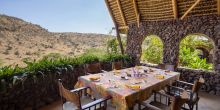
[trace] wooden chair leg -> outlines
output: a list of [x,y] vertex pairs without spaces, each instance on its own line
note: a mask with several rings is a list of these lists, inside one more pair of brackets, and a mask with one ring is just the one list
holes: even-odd
[[130,107],[129,110],[134,110],[134,107]]
[[142,104],[138,103],[138,110],[141,110],[141,105]]
[[187,105],[189,106],[189,110],[193,110],[193,105],[189,105],[191,104]]
[[196,110],[198,110],[198,101],[196,104]]

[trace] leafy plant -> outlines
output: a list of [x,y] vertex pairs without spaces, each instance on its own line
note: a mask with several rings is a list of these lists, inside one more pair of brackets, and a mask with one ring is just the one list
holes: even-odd
[[[212,64],[207,63],[206,60],[207,59],[200,59],[199,55],[199,51],[196,48],[196,46],[200,46],[204,47],[209,50],[211,50],[213,47],[212,43],[206,38],[201,36],[195,35],[189,35],[181,41],[180,45],[179,56],[179,65],[185,67],[197,69],[201,69],[212,70],[213,68]],[[143,51],[142,60],[147,61],[145,62],[153,63],[157,64],[162,62],[163,48],[163,44],[157,36],[156,38],[153,34],[152,36],[147,36],[146,40],[143,43]]]
[[83,62],[81,63],[94,63],[99,62],[99,58],[96,56],[92,54],[84,54],[78,58]]
[[119,45],[116,38],[114,38],[107,41],[107,52],[110,53],[118,53],[118,47]]
[[163,44],[160,39],[159,37],[151,36],[147,36],[144,42],[143,41],[144,46],[143,47],[143,51],[142,60],[143,60],[150,63],[154,63],[158,64],[162,62],[163,50]]
[[200,59],[198,55],[199,53],[198,51],[187,47],[181,47],[180,52],[180,65],[183,66],[196,69],[203,69],[210,70],[214,69],[212,68],[212,64],[207,64],[206,59]]

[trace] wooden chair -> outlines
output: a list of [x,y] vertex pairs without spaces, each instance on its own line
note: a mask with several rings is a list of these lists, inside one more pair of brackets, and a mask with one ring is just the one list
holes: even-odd
[[[200,98],[199,97],[198,93],[200,88],[205,81],[201,76],[198,81],[197,79],[194,83],[194,84],[182,81],[177,81],[172,85],[174,86],[168,86],[167,91],[168,94],[171,95],[179,95],[184,91],[186,90],[188,93],[190,97],[188,101],[186,102],[189,107],[189,110],[193,110],[193,109],[196,104],[196,110],[198,110],[198,102]],[[186,109],[188,108],[183,108]]]
[[165,64],[158,64],[158,68],[161,69],[165,69]]
[[[180,95],[182,96],[171,96],[167,94],[160,92],[154,92],[154,98],[152,102],[148,103],[142,103],[140,104],[144,106],[144,108],[142,109],[140,105],[139,106],[139,110],[165,110],[181,110],[181,108],[183,105],[188,99],[188,95],[186,91],[185,91]],[[171,104],[170,102],[171,100]]]
[[158,64],[158,68],[161,69],[173,71],[175,71],[175,65],[167,64]]
[[165,66],[165,70],[175,71],[175,65],[166,64]]
[[[59,93],[61,97],[61,100],[63,104],[62,110],[85,110],[87,109],[92,110],[90,109],[95,110],[106,110],[107,106],[107,100],[111,99],[110,95],[109,97],[102,98],[94,101],[89,97],[86,98],[86,93],[87,89],[89,89],[88,87],[84,87],[72,90],[69,90],[65,88],[62,84],[62,82],[59,78],[58,84],[59,88]],[[85,96],[84,99],[84,101],[90,102],[84,105],[81,103],[85,103],[82,101],[83,91]]]
[[121,61],[117,62],[112,62],[112,70],[115,70],[113,69],[118,70],[123,69],[123,62]]
[[101,69],[101,64],[99,63],[95,63],[93,64],[85,64],[84,69],[85,67],[85,73],[88,74],[94,74],[103,72],[107,72]]

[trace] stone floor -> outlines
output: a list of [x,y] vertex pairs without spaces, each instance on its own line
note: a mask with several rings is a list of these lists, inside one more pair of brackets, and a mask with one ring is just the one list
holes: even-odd
[[[220,110],[220,96],[217,96],[208,94],[201,92],[200,95],[201,98],[199,102],[199,110]],[[61,103],[62,102],[58,101],[53,103],[52,104],[41,108],[40,110],[62,110],[61,107]]]

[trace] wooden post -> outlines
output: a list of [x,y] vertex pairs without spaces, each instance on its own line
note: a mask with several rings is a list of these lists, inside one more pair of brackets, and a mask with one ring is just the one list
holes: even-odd
[[202,0],[198,0],[187,10],[181,18],[181,20],[185,18],[192,9]]
[[115,30],[116,28],[116,35],[120,48],[122,54],[124,54],[124,49],[122,43],[121,38],[118,27],[116,26]]
[[218,15],[220,15],[220,0],[217,0],[217,5]]
[[172,5],[173,9],[174,19],[177,19],[178,17],[177,2],[176,0],[172,0]]
[[[106,5],[111,16],[114,24],[115,26],[116,31],[116,35],[121,51],[121,53],[124,54],[124,51],[121,39],[118,26],[114,17],[111,9],[110,8],[108,0],[105,0]],[[126,28],[127,26],[123,27],[121,28]],[[122,14],[123,14],[123,13],[122,12]]]

